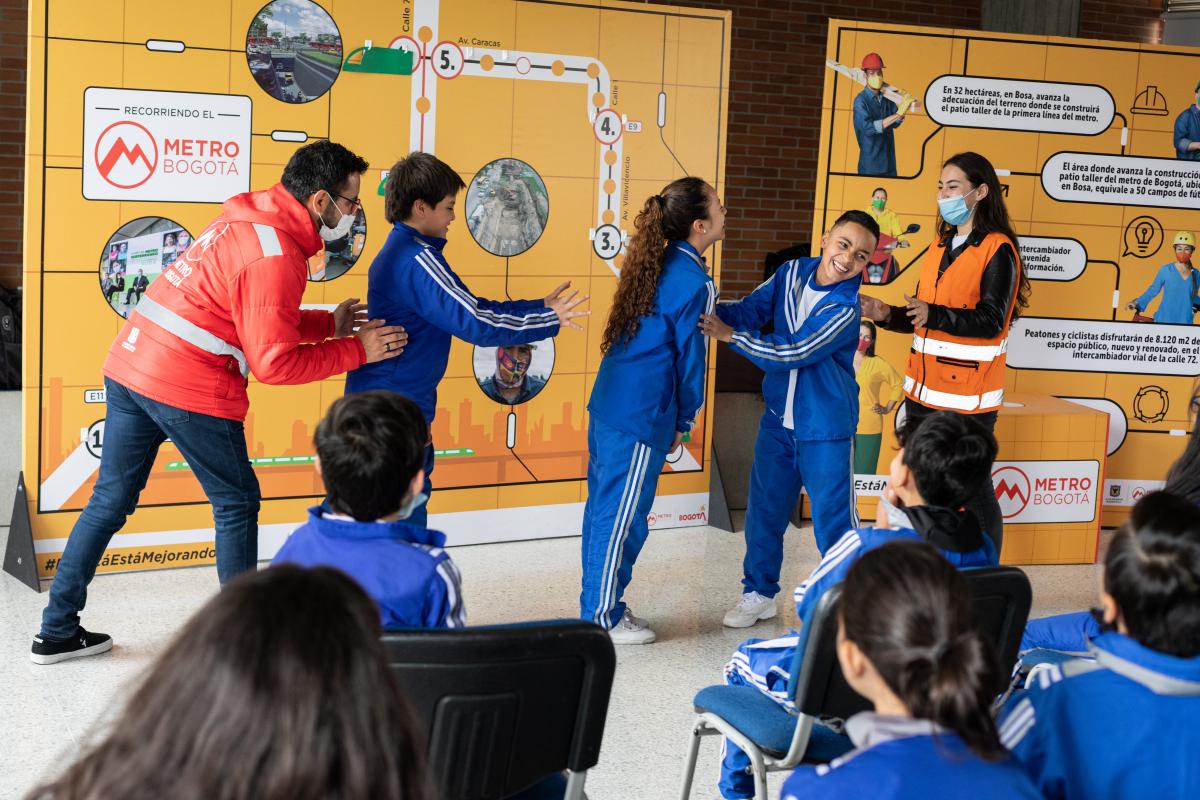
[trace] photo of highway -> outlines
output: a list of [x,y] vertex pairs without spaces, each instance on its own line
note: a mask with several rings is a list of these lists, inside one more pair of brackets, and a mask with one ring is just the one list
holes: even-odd
[[342,45],[339,31],[327,12],[311,0],[274,0],[261,9],[252,21],[247,32],[246,51],[249,68],[260,87],[274,98],[289,103],[307,103],[326,93],[338,77],[342,56]]
[[541,236],[548,219],[548,197],[546,187],[542,179],[530,165],[518,159],[506,158],[490,162],[479,171],[469,185],[466,203],[467,222],[470,232],[479,245],[492,254],[504,257],[515,256],[531,248]]

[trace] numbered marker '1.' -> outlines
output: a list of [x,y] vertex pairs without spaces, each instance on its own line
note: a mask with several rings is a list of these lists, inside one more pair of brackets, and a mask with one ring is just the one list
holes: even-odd
[[434,71],[439,77],[446,79],[452,79],[461,74],[465,65],[465,55],[459,46],[455,43],[447,41],[442,41],[434,49],[432,55],[432,63]]
[[611,145],[620,139],[623,132],[623,122],[619,114],[611,109],[604,109],[597,114],[594,123],[594,135],[602,144]]
[[606,224],[596,229],[593,241],[593,249],[599,257],[606,260],[610,259],[617,255],[622,248],[622,238],[620,230],[614,225]]
[[92,424],[85,433],[84,438],[84,444],[89,454],[95,458],[100,459],[102,454],[105,420],[101,419]]

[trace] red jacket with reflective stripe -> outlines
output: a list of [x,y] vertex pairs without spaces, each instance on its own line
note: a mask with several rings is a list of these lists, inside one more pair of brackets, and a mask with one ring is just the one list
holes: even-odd
[[[253,376],[265,384],[299,384],[322,380],[360,366],[366,357],[357,337],[327,340],[334,332],[333,315],[328,311],[299,309],[307,278],[307,259],[321,250],[322,242],[305,207],[278,184],[268,190],[242,194],[225,201],[222,213],[148,289],[145,296],[244,352]],[[135,306],[110,350],[103,369],[106,376],[147,397],[178,408],[228,419],[243,420],[248,409],[247,384],[234,357],[213,355],[175,336],[139,314]]]

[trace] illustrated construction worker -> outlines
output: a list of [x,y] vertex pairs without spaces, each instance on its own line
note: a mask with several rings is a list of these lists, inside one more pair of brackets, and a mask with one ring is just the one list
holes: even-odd
[[1195,234],[1190,231],[1179,231],[1174,239],[1175,261],[1162,265],[1149,287],[1139,297],[1127,304],[1126,308],[1141,313],[1161,291],[1162,298],[1153,316],[1153,322],[1171,324],[1193,324],[1195,310],[1200,306],[1200,272],[1192,266],[1191,260],[1195,247]]
[[915,99],[905,93],[899,106],[884,95],[883,60],[879,54],[872,52],[863,57],[862,67],[866,81],[866,87],[856,96],[853,106],[853,118],[855,133],[859,147],[858,174],[868,176],[897,177],[894,135],[894,129],[902,124],[904,115]]

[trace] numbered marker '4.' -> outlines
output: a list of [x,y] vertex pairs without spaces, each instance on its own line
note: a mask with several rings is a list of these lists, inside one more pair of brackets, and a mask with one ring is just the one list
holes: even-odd
[[86,431],[84,435],[84,444],[89,454],[97,459],[101,458],[102,454],[105,420],[101,419],[92,424]]
[[593,240],[593,249],[601,259],[608,260],[616,256],[622,248],[622,236],[620,231],[615,225],[607,224],[597,227]]
[[462,73],[465,65],[465,56],[461,48],[454,42],[444,41],[437,44],[432,53],[432,64],[434,72],[440,77],[446,79],[453,79]]
[[594,122],[594,133],[597,140],[606,145],[612,145],[620,139],[623,132],[624,125],[621,116],[615,111],[611,109],[605,109],[598,112]]

